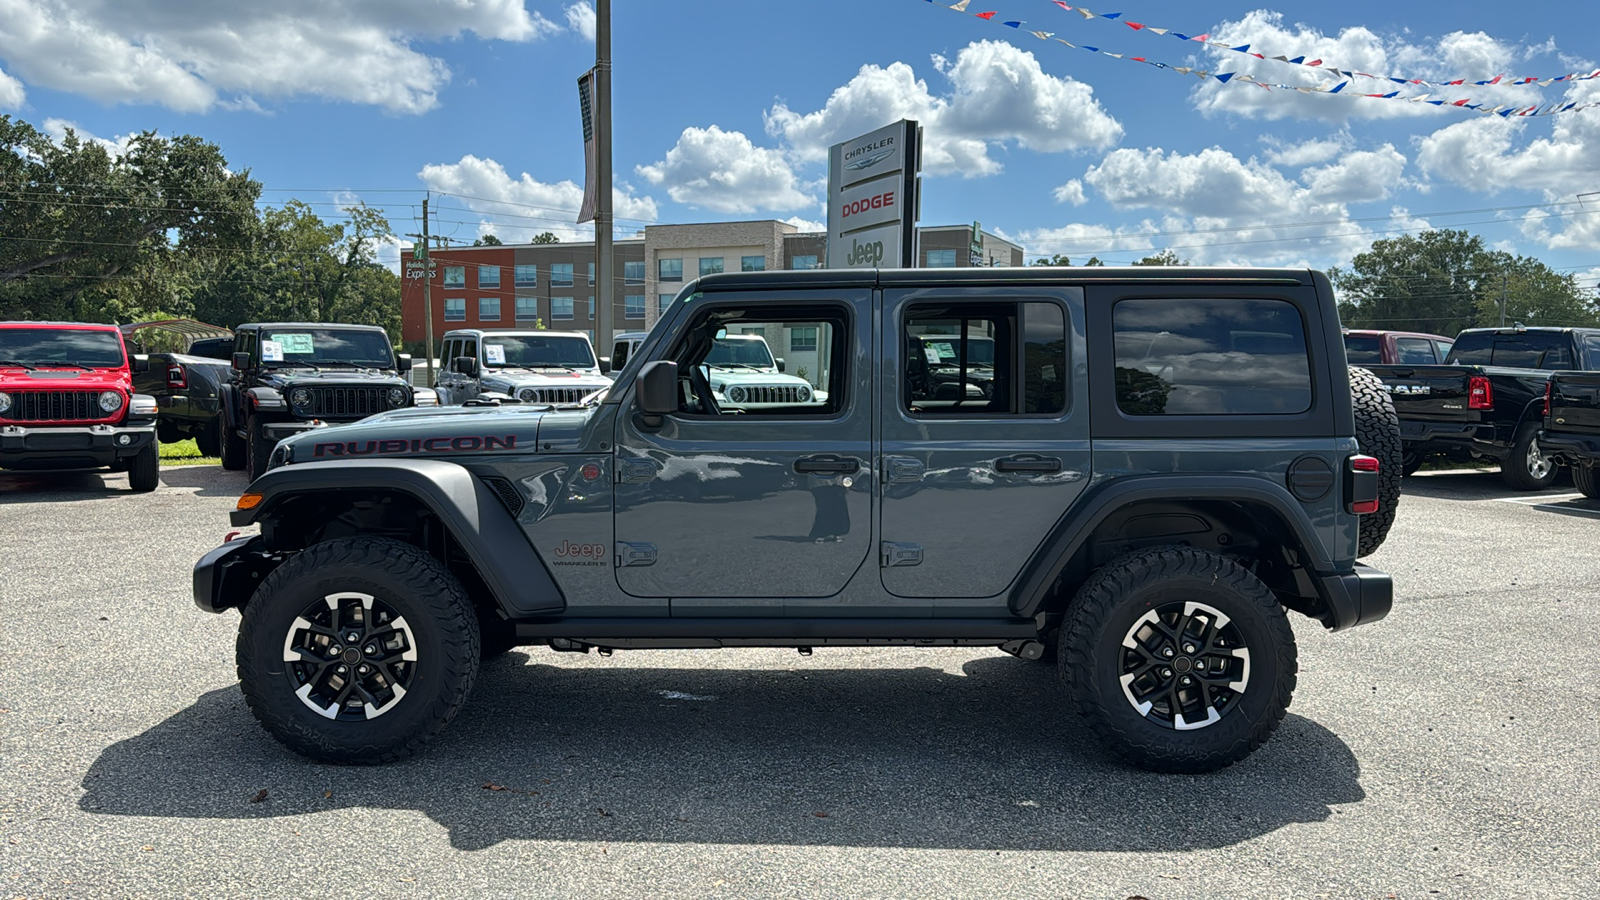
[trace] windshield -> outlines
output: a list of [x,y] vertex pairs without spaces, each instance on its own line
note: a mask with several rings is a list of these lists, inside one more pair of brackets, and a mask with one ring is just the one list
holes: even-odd
[[1485,332],[1461,335],[1452,348],[1449,362],[1464,365],[1487,365],[1516,368],[1539,369],[1561,369],[1574,367],[1569,336],[1562,332],[1530,332],[1521,333],[1505,333]]
[[585,338],[577,336],[533,336],[484,335],[483,340],[483,357],[485,365],[491,367],[546,368],[594,368],[597,364],[590,345]]
[[1382,362],[1381,353],[1381,342],[1379,337],[1374,335],[1344,335],[1344,341],[1348,362],[1354,364],[1377,364]]
[[60,365],[96,368],[122,368],[125,363],[122,342],[119,335],[106,331],[58,328],[0,328],[0,361],[37,367]]
[[[935,337],[923,336],[922,343],[927,360],[932,364],[938,366],[959,366],[959,353],[960,339],[959,335]],[[969,337],[967,343],[968,354],[967,359],[968,366],[993,367],[995,350],[993,340],[989,338]],[[934,361],[935,354],[939,359]]]
[[260,354],[262,363],[304,363],[316,366],[342,363],[374,368],[395,368],[394,357],[386,335],[380,331],[364,331],[324,328],[296,328],[261,332]]
[[776,368],[772,356],[764,340],[731,338],[717,340],[706,360],[707,365],[718,367],[746,366],[767,369]]

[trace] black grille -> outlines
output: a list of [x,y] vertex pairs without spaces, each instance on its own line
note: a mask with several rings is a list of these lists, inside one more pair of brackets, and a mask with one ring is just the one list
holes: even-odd
[[598,389],[593,387],[560,387],[558,388],[525,388],[520,390],[516,396],[525,402],[532,402],[566,404],[578,403],[582,398]]
[[800,398],[800,385],[744,385],[739,387],[743,390],[742,400],[736,402],[771,404],[796,404],[802,402]]
[[387,400],[388,387],[310,387],[293,389],[290,393],[291,402],[301,389],[310,393],[310,403],[293,406],[297,413],[317,418],[342,419],[359,419],[388,409]]
[[77,421],[105,419],[109,417],[99,406],[100,391],[32,391],[11,393],[12,405],[0,418],[17,421]]
[[482,481],[496,494],[514,518],[520,515],[524,505],[524,498],[520,491],[506,478],[499,476],[480,476]]

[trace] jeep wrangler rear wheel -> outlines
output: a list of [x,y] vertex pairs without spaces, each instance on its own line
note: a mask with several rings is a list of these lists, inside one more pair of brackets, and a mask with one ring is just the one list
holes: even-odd
[[1373,553],[1382,545],[1395,519],[1406,465],[1398,416],[1381,380],[1369,370],[1350,366],[1349,377],[1352,394],[1356,437],[1360,453],[1379,459],[1378,488],[1379,507],[1377,511],[1359,516],[1357,557],[1364,557]]
[[1197,773],[1223,768],[1243,758],[1266,741],[1284,717],[1296,683],[1297,653],[1293,632],[1275,595],[1249,571],[1217,554],[1183,547],[1151,549],[1124,556],[1107,564],[1082,587],[1067,610],[1058,651],[1058,672],[1072,702],[1110,749],[1138,767],[1160,772]]
[[265,431],[259,417],[251,416],[247,421],[247,449],[246,454],[248,475],[253,480],[260,477],[266,471],[271,453],[277,443]]
[[349,538],[320,543],[291,557],[265,579],[244,609],[237,645],[237,670],[248,707],[269,733],[298,754],[333,763],[367,764],[391,761],[419,751],[462,708],[477,674],[480,649],[477,620],[461,583],[435,558],[411,545],[384,538]]

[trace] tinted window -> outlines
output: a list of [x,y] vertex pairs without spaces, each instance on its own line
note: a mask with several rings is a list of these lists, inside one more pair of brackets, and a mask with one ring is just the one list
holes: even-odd
[[1382,363],[1381,346],[1381,339],[1375,335],[1344,335],[1344,341],[1348,362],[1354,364],[1378,364]]
[[1117,402],[1122,412],[1131,415],[1230,415],[1293,414],[1310,410],[1312,394],[1308,353],[1301,314],[1291,303],[1275,300],[1214,300],[1144,299],[1120,301],[1113,310]]
[[110,331],[95,331],[79,329],[0,328],[0,360],[25,364],[38,367],[62,364],[76,364],[93,368],[121,368],[124,364],[124,348],[120,335]]
[[1452,342],[1435,340],[1434,343],[1436,351],[1436,358],[1440,360],[1445,360],[1448,358],[1452,348]]
[[1452,348],[1450,362],[1467,365],[1487,365],[1529,369],[1550,368],[1572,368],[1572,358],[1569,335],[1561,332],[1537,332],[1509,333],[1482,332],[1461,335]]
[[1430,365],[1436,362],[1432,340],[1417,338],[1397,338],[1396,342],[1397,354],[1397,362],[1401,364],[1407,364]]
[[233,344],[233,338],[212,338],[197,340],[191,344],[187,352],[191,355],[221,360],[228,360]]
[[613,371],[619,371],[626,364],[629,354],[630,343],[627,341],[618,341],[614,344],[611,359],[611,364]]
[[1053,303],[995,303],[945,307],[915,307],[909,312],[905,327],[905,404],[910,413],[924,415],[1018,414],[1035,415],[1058,415],[1066,410],[1066,335],[1064,311]]
[[[372,367],[393,368],[394,360],[387,337],[382,331],[361,331],[295,327],[287,329],[261,332],[261,355],[263,363],[282,362],[288,363],[309,362],[316,364],[344,362]],[[267,341],[273,341],[275,346],[268,348]]]

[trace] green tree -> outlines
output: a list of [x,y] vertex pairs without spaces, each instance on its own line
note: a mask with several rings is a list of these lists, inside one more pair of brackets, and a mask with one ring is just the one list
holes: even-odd
[[[1048,257],[1042,257],[1034,261],[1031,265],[1036,266],[1069,266],[1073,265],[1067,256],[1060,254],[1055,254]],[[1091,256],[1082,266],[1102,266],[1106,264],[1096,256]]]
[[560,240],[554,233],[546,231],[534,236],[529,243],[536,244],[552,244],[559,243]]
[[1166,249],[1131,263],[1136,266],[1187,266],[1188,262],[1179,257],[1172,249]]
[[471,246],[477,247],[486,246],[504,246],[503,241],[493,234],[489,233],[481,236],[475,240]]

